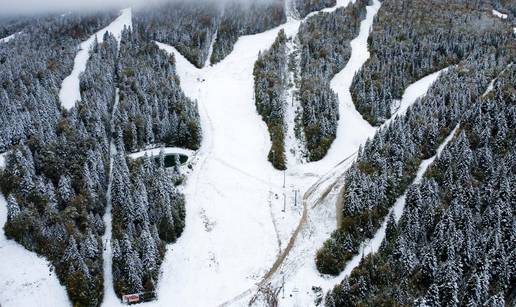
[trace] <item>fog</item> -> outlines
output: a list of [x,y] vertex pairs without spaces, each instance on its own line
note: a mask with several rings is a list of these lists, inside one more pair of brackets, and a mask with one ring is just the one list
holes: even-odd
[[221,2],[230,1],[257,2],[278,1],[276,0],[14,0],[0,0],[0,15],[25,15],[49,13],[55,13],[73,11],[88,11],[102,9],[114,9],[132,6],[133,7],[138,7],[161,3],[162,2],[175,2],[179,1],[198,2],[202,1]]

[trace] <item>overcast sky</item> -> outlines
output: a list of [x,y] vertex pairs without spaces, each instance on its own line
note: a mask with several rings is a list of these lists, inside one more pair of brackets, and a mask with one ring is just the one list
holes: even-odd
[[[182,1],[180,0],[0,0],[0,14],[6,15],[15,14],[28,14],[54,12],[63,12],[73,10],[79,10],[103,8],[119,8],[138,5],[167,1]],[[181,0],[184,1],[226,1],[224,0]],[[268,1],[266,0],[240,0],[243,1]]]
[[35,13],[58,12],[74,10],[104,8],[115,8],[134,5],[136,4],[148,2],[144,0],[0,0],[0,10],[1,14],[16,14],[20,13],[27,14]]

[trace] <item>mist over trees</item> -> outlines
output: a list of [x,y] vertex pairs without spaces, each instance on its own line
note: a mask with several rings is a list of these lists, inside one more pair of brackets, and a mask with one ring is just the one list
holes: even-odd
[[174,2],[161,5],[158,7],[150,7],[134,11],[134,25],[142,35],[147,35],[149,39],[175,46],[178,51],[193,64],[199,68],[203,67],[208,60],[210,47],[217,31],[220,22],[222,7],[213,2],[208,2],[203,4],[186,2]]
[[216,64],[230,54],[239,36],[262,32],[282,24],[286,21],[284,0],[252,1],[229,0],[220,3],[215,1],[187,2],[180,1],[147,8],[135,12],[135,24],[151,39],[175,46],[189,61],[199,68],[203,67],[207,63]]
[[291,0],[293,9],[298,18],[302,18],[306,17],[309,13],[321,10],[327,7],[331,7],[336,5],[336,0]]

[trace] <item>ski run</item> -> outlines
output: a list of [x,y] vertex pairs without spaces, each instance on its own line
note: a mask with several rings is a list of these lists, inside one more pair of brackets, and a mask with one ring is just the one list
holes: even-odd
[[78,52],[74,60],[74,66],[70,75],[63,80],[59,95],[62,106],[68,110],[75,106],[76,101],[81,101],[80,88],[80,75],[85,71],[90,55],[90,51],[96,40],[102,42],[105,34],[108,32],[114,35],[116,39],[120,42],[121,34],[124,28],[132,26],[132,18],[131,9],[129,8],[121,11],[121,15],[105,28],[95,33],[87,40],[80,44]]
[[[372,240],[362,243],[362,255],[356,255],[348,264],[344,272],[336,277],[322,276],[315,267],[315,252],[336,228],[339,209],[335,207],[343,181],[343,175],[353,162],[359,147],[378,130],[366,122],[355,108],[350,92],[353,76],[369,58],[367,42],[374,18],[382,4],[377,0],[373,0],[367,8],[366,18],[361,22],[359,35],[351,41],[352,55],[345,68],[332,79],[331,87],[338,94],[340,118],[336,138],[325,158],[318,162],[302,163],[302,147],[293,135],[293,121],[299,108],[290,90],[287,99],[287,128],[288,170],[283,172],[274,169],[266,157],[271,145],[267,127],[255,110],[253,68],[259,51],[265,51],[271,46],[280,30],[284,29],[288,38],[295,38],[302,20],[294,19],[294,12],[289,11],[287,23],[263,33],[240,37],[231,54],[220,63],[200,69],[196,68],[171,46],[156,42],[159,47],[175,56],[177,69],[184,92],[198,103],[203,133],[202,148],[196,152],[171,147],[164,151],[188,155],[194,168],[183,187],[186,198],[186,228],[176,243],[168,245],[157,293],[158,299],[145,306],[247,306],[259,289],[269,283],[282,289],[279,306],[313,306],[316,295],[312,290],[313,285],[327,291],[337,284],[357,266],[362,256],[377,250],[385,235],[385,223]],[[2,231],[0,235],[0,280],[0,299],[3,307],[26,306],[47,306],[58,307],[70,305],[66,292],[49,268],[48,262],[14,242],[6,239]],[[86,66],[92,44],[107,32],[114,33],[118,40],[124,27],[131,27],[131,9],[126,9],[108,26],[93,35],[79,46],[72,73],[63,81],[60,93],[62,106],[70,110],[80,98],[79,79]],[[113,289],[111,270],[111,230],[110,199],[108,190],[107,212],[104,218],[107,233],[103,236],[104,252],[104,307],[122,306]],[[411,105],[426,92],[445,69],[419,80],[407,88],[392,117],[403,116]],[[457,127],[438,149],[436,156],[422,162],[414,183],[418,183],[428,167],[452,138]],[[5,224],[7,212],[5,199],[0,194],[0,227]],[[403,209],[405,195],[391,209],[399,220]],[[150,148],[130,156],[157,155],[161,149]],[[348,4],[351,0],[338,0],[336,6],[322,11],[329,12]],[[3,154],[0,158],[0,168],[5,164]],[[117,152],[112,143],[111,158]]]

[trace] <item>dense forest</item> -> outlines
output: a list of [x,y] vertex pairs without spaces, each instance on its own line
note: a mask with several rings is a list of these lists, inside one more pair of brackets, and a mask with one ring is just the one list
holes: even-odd
[[310,161],[322,160],[335,138],[339,116],[337,96],[330,87],[330,82],[334,75],[344,68],[351,55],[350,41],[357,36],[360,28],[360,23],[365,16],[368,0],[358,0],[344,8],[340,8],[331,13],[320,13],[311,17],[300,26],[298,36],[300,56],[300,84],[297,95],[303,110],[302,119],[308,153]]
[[218,5],[212,2],[204,2],[201,4],[195,1],[188,1],[184,2],[174,2],[161,4],[157,7],[153,6],[134,11],[134,26],[143,35],[148,36],[149,40],[153,40],[168,44],[176,47],[179,52],[192,63],[199,68],[203,67],[208,60],[211,45],[219,26],[222,8]]
[[[106,243],[112,248],[113,287],[118,298],[130,293],[155,294],[166,249],[183,234],[187,207],[181,185],[186,176],[180,166],[165,167],[165,156],[130,159],[128,154],[154,147],[167,146],[198,150],[203,139],[198,105],[182,91],[174,57],[157,47],[156,41],[172,45],[198,68],[223,61],[232,51],[239,37],[268,31],[294,18],[300,19],[298,34],[290,37],[281,29],[271,47],[259,53],[253,69],[255,108],[268,127],[272,144],[267,158],[277,170],[286,170],[286,115],[290,103],[297,102],[296,137],[306,141],[305,161],[322,160],[336,137],[339,114],[338,97],[329,85],[333,77],[344,68],[351,56],[350,41],[357,36],[370,0],[357,0],[332,12],[310,13],[336,4],[336,0],[284,0],[250,1],[229,0],[222,3],[205,1],[175,1],[133,10],[133,28],[124,28],[119,38],[109,33],[95,39],[79,84],[81,100],[70,110],[63,109],[58,95],[63,81],[72,71],[80,44],[118,17],[115,12],[75,13],[0,20],[0,38],[17,33],[15,39],[0,43],[0,153],[5,154],[5,167],[0,169],[0,190],[7,200],[7,221],[2,231],[25,248],[47,259],[75,307],[99,307],[103,300]],[[356,269],[325,296],[325,306],[513,306],[516,302],[516,246],[515,193],[516,53],[514,27],[516,6],[509,0],[383,0],[368,40],[370,58],[352,80],[351,95],[357,109],[370,124],[380,127],[394,112],[407,86],[431,73],[448,68],[404,116],[393,118],[360,148],[356,161],[347,171],[337,206],[340,224],[316,253],[315,266],[321,274],[339,275],[352,257],[360,253],[362,245],[387,223],[385,239],[377,253],[364,257]],[[404,197],[405,209],[399,220],[389,213],[395,203]],[[423,161],[434,159],[421,182],[415,179]],[[504,21],[491,13],[493,8],[509,15]],[[451,137],[439,156],[438,147]]]
[[208,1],[178,2],[168,3],[140,10],[135,15],[135,27],[141,29],[141,33],[147,36],[151,39],[175,46],[189,61],[199,68],[203,67],[208,61],[212,64],[218,63],[230,54],[239,36],[259,33],[279,25],[286,21],[284,0],[248,2],[234,0],[220,4]]
[[23,16],[14,16],[16,17],[8,16],[0,16],[0,39],[7,37],[21,31],[30,21],[30,18]]
[[[7,158],[5,171],[1,172],[1,188],[8,201],[8,219],[4,229],[7,237],[13,238],[28,249],[45,256],[53,263],[58,277],[67,288],[71,300],[82,306],[98,306],[102,300],[102,244],[99,239],[104,230],[103,220],[106,185],[106,167],[107,155],[105,122],[99,121],[92,127],[85,127],[83,123],[88,122],[86,114],[61,112],[58,94],[60,82],[72,68],[76,46],[92,32],[105,25],[109,19],[68,15],[57,20],[51,19],[27,26],[19,37],[0,47],[2,54],[2,74],[9,76],[2,85],[3,96],[2,103],[3,129],[16,129],[13,134],[1,133],[12,138],[3,141],[4,150],[15,144]],[[97,101],[88,99],[90,94],[85,92],[85,103],[95,109]],[[85,132],[89,128],[94,132],[98,128],[99,140]],[[110,101],[102,101],[101,105],[106,105]]]
[[[2,71],[2,130],[2,150],[9,150],[5,170],[0,171],[0,186],[8,201],[8,218],[5,228],[6,235],[51,261],[74,306],[99,306],[103,297],[103,243],[100,239],[106,229],[102,218],[105,214],[108,200],[112,205],[113,229],[112,237],[114,286],[118,295],[155,289],[166,243],[174,242],[184,227],[184,198],[175,186],[182,180],[178,169],[170,171],[152,161],[126,161],[124,152],[133,151],[148,145],[164,144],[195,149],[199,147],[201,135],[197,105],[184,96],[175,73],[175,61],[137,31],[125,29],[120,43],[108,33],[93,44],[86,70],[80,77],[81,102],[69,111],[61,110],[58,94],[61,82],[71,70],[77,45],[115,17],[110,15],[95,17],[68,15],[27,25],[17,39],[0,46]],[[35,47],[27,50],[23,44]]]
[[369,38],[369,49],[371,56],[354,79],[351,91],[356,107],[366,120],[373,125],[379,125],[391,116],[396,105],[393,101],[401,98],[405,88],[413,82],[429,74],[458,63],[467,58],[478,46],[477,42],[483,40],[485,35],[491,35],[502,27],[499,19],[492,15],[487,5],[482,1],[465,1],[461,0],[445,1],[421,1],[385,0],[375,19],[372,32]]
[[[449,68],[429,90],[426,96],[417,101],[404,117],[398,118],[382,129],[360,149],[357,162],[347,171],[345,183],[342,192],[342,218],[340,226],[318,252],[316,262],[318,270],[323,273],[337,275],[343,270],[348,260],[359,251],[360,244],[374,235],[397,199],[408,190],[407,202],[410,202],[412,188],[411,184],[422,161],[435,155],[437,148],[457,125],[469,118],[468,111],[474,106],[483,105],[483,95],[489,87],[491,81],[502,72],[513,69],[511,65],[515,55],[511,35],[511,29],[488,12],[478,19],[491,27],[481,35],[474,36],[475,40],[469,41],[465,44],[476,46],[464,58]],[[330,306],[360,305],[358,300],[346,301],[347,294],[339,294],[347,286],[343,285],[333,290],[336,294],[326,303]],[[503,89],[508,93],[501,96],[507,104],[507,116],[513,116],[514,95],[510,86]],[[389,300],[405,295],[404,291],[383,295],[378,292],[376,304],[395,302]],[[505,128],[492,127],[494,137],[500,129],[505,129],[502,134],[509,134],[513,118],[507,121],[501,119]],[[397,275],[399,281],[410,284],[413,280],[408,280],[406,276]],[[397,34],[390,32],[391,35],[405,35],[405,29],[399,28]],[[385,5],[379,11],[388,10],[393,6]],[[361,286],[351,283],[353,291]],[[399,254],[394,253],[391,260],[395,258],[399,259]],[[445,200],[449,203],[451,195],[447,195]],[[407,304],[407,301],[398,301],[397,304]],[[412,54],[408,53],[403,56],[410,58]],[[457,185],[448,183],[447,188]],[[403,241],[409,245],[414,241]],[[369,297],[362,291],[364,299]],[[424,57],[418,60],[425,62]],[[401,58],[397,63],[405,61]],[[492,115],[503,117],[502,114]],[[373,301],[366,301],[374,305]]]
[[[348,171],[343,191],[343,218],[340,227],[324,245],[317,255],[317,267],[323,273],[338,274],[352,255],[356,254],[360,243],[366,238],[371,238],[389,209],[412,181],[421,161],[434,155],[437,148],[447,135],[458,123],[470,106],[487,88],[491,79],[507,66],[514,52],[510,47],[499,48],[505,44],[498,39],[508,41],[508,36],[493,36],[495,45],[478,47],[478,57],[449,69],[430,89],[426,96],[415,103],[405,116],[396,120],[378,133],[360,149],[358,161]],[[506,54],[495,61],[491,61],[488,50],[496,50]]]
[[267,124],[271,137],[272,147],[269,153],[268,158],[275,168],[282,170],[286,169],[284,138],[285,134],[284,108],[286,103],[285,98],[285,92],[288,86],[287,67],[288,62],[287,45],[287,39],[283,30],[281,30],[271,48],[262,54],[259,54],[258,59],[255,64],[253,73],[255,82],[255,101],[257,110]]
[[58,95],[61,82],[72,69],[77,46],[81,41],[86,39],[90,34],[106,25],[114,17],[106,14],[97,14],[93,16],[78,16],[70,13],[69,15],[37,19],[32,24],[25,26],[23,33],[18,35],[16,39],[0,45],[0,101],[0,132],[0,151],[3,152],[31,135],[41,140],[56,140],[56,128],[61,115]]
[[333,6],[336,4],[336,0],[292,0],[291,2],[292,8],[297,18],[302,18],[306,17],[309,13],[321,10],[325,8]]
[[120,59],[117,65],[118,86],[120,93],[120,101],[116,115],[116,121],[123,133],[125,149],[131,153],[149,145],[158,144],[196,149],[200,147],[201,137],[199,117],[196,103],[187,98],[180,88],[179,79],[175,72],[175,60],[159,48],[154,42],[144,39],[139,29],[123,32],[120,50]]
[[516,266],[514,204],[515,159],[516,91],[516,70],[513,64],[498,77],[491,92],[475,101],[467,113],[460,121],[458,132],[427,172],[421,184],[410,186],[407,191],[405,211],[398,223],[390,216],[386,230],[386,238],[378,253],[363,259],[359,267],[329,294],[326,300],[326,306],[394,306],[398,305],[429,306],[513,306],[515,302]]
[[211,56],[211,63],[214,64],[219,62],[230,54],[239,36],[253,34],[265,31],[281,24],[286,21],[285,7],[284,0],[256,1],[246,1],[232,0],[225,4],[224,10],[213,47],[213,52]]
[[[358,33],[361,21],[365,16],[368,0],[359,0],[354,3],[330,13],[319,13],[310,17],[301,24],[298,35],[292,38],[288,38],[281,32],[272,47],[266,52],[260,55],[255,65],[254,73],[255,81],[255,98],[258,111],[267,124],[271,135],[272,147],[268,158],[277,169],[285,169],[285,155],[284,136],[286,127],[284,122],[286,103],[286,90],[291,87],[295,87],[294,99],[300,100],[302,114],[297,114],[300,119],[298,125],[306,137],[307,159],[311,161],[316,161],[323,158],[335,138],[339,116],[337,96],[330,87],[330,82],[334,75],[344,68],[351,54],[350,42]],[[287,40],[293,40],[294,50],[286,50]],[[290,83],[287,76],[291,72],[295,74],[294,84]]]
[[[222,4],[208,1],[179,1],[157,5],[138,10],[134,15],[135,28],[139,28],[141,33],[151,39],[174,46],[192,63],[199,68],[203,67],[207,63],[216,64],[230,54],[239,36],[260,33],[280,25],[286,22],[285,0],[251,1],[230,0]],[[335,5],[335,0],[296,0],[291,3],[292,8],[297,18],[302,18],[314,11]]]

